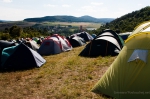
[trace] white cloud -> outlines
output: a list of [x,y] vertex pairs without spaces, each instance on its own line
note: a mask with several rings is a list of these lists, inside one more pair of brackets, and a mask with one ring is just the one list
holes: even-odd
[[58,5],[47,4],[43,6],[47,7],[56,7]]
[[66,5],[62,5],[62,7],[70,7],[70,5],[64,4]]
[[93,2],[91,2],[91,4],[96,6],[103,5],[103,3]]
[[3,0],[1,1],[8,3],[10,3],[14,0]]
[[80,10],[80,11],[87,12],[96,12],[96,11],[93,6],[83,6]]

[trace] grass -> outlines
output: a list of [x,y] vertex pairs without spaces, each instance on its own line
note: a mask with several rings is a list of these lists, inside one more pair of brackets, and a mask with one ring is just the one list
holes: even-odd
[[105,97],[99,96],[97,94],[90,92],[91,89],[100,78],[105,72],[116,57],[103,57],[91,58],[81,57],[77,55],[83,50],[84,46],[81,47],[73,48],[71,51],[65,52],[55,55],[43,56],[46,60],[47,61],[43,66],[39,68],[35,68],[28,70],[21,71],[5,72],[1,72],[0,75],[0,90],[1,88],[0,94],[0,98],[3,99],[106,99]]
[[83,27],[90,28],[99,28],[101,25],[101,23],[97,23],[87,22],[43,22],[44,25],[51,25],[49,26],[53,25],[51,26],[58,25],[64,26],[71,25],[74,27],[79,27],[81,24]]

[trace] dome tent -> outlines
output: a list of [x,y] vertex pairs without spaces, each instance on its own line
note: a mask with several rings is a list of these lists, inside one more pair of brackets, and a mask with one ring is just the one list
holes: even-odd
[[72,35],[68,37],[67,38],[70,43],[72,46],[73,47],[77,47],[82,46],[86,44],[86,41],[82,38],[78,36],[75,34]]
[[[150,57],[150,43],[149,45],[150,39],[150,27],[146,27],[147,28],[140,31],[135,33],[136,32],[131,33],[130,37],[125,41],[125,44],[123,48],[115,60],[108,69],[102,77],[94,86],[91,90],[93,92],[98,94],[102,94],[107,95],[113,97],[117,99],[149,99],[150,97],[149,91],[150,89],[150,77],[148,76],[150,72],[150,61],[149,63]],[[138,29],[142,27],[143,29],[145,26],[144,23],[140,25],[136,28]],[[139,30],[134,30],[137,31]]]
[[77,33],[75,34],[78,36],[82,38],[87,42],[93,40],[94,39],[88,32],[84,31],[83,32]]
[[43,41],[39,49],[38,48],[38,53],[42,55],[45,55],[58,54],[62,52],[68,51],[72,50],[72,47],[68,40],[61,36],[57,34],[53,34],[52,36],[48,37],[45,39]]
[[113,56],[118,55],[122,48],[124,43],[123,39],[117,34],[114,31],[110,30],[107,30],[103,31],[98,35],[89,43],[86,46],[81,52],[79,55],[82,56],[90,57],[105,56],[110,56],[108,55]]
[[34,67],[41,67],[46,61],[42,56],[35,51],[25,45],[25,44],[22,43],[16,46],[8,47],[3,49],[1,59],[1,68],[4,69],[26,69]]
[[[3,40],[0,40],[0,56],[1,58],[2,51],[3,49],[8,47],[15,46],[18,44],[16,43]],[[0,62],[1,64],[1,59]]]
[[39,49],[39,45],[34,41],[33,40],[29,40],[29,41],[24,42],[25,45],[36,51]]

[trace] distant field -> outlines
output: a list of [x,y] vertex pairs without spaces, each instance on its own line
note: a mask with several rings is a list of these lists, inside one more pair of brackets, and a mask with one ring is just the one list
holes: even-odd
[[27,22],[19,21],[15,21],[13,22],[4,22],[0,23],[0,30],[4,30],[5,28],[9,28],[15,25],[19,26],[23,28],[25,27],[29,27],[35,25],[37,23],[33,22]]
[[41,22],[43,23],[30,22],[16,21],[17,22],[13,21],[15,22],[6,22],[0,23],[0,30],[4,30],[5,28],[9,28],[13,26],[14,25],[16,25],[22,27],[30,27],[36,24],[40,24],[42,26],[56,26],[54,25],[66,26],[71,25],[73,27],[80,27],[82,25],[83,28],[99,28],[101,25],[101,23],[97,23],[83,22]]
[[84,27],[91,28],[99,28],[101,25],[101,23],[97,23],[83,22],[45,22],[42,24],[49,25],[66,25],[64,26],[68,25],[77,26],[77,27],[81,25]]

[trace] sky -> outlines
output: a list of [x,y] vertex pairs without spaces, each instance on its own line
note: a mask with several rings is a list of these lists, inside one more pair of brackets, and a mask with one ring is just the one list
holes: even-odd
[[145,7],[150,5],[150,1],[148,0],[0,0],[0,20],[19,21],[23,20],[27,18],[37,18],[47,16],[61,15],[65,15],[79,17],[86,15],[97,18],[118,18],[124,15],[141,9]]

